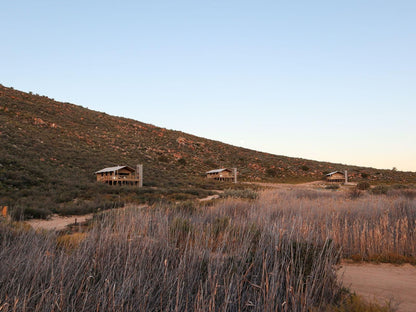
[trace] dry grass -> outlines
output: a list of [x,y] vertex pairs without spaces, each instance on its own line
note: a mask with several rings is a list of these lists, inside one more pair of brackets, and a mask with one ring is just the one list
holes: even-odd
[[372,195],[366,194],[357,198],[351,198],[348,194],[309,190],[286,191],[285,190],[264,192],[257,207],[262,212],[258,215],[267,222],[272,222],[276,219],[281,224],[283,229],[287,231],[287,224],[291,227],[295,224],[299,233],[302,237],[315,236],[316,239],[331,238],[337,246],[342,247],[343,256],[347,258],[361,256],[363,260],[390,259],[394,262],[395,257],[400,262],[407,258],[407,262],[416,263],[416,203],[415,199],[400,193],[389,196]]
[[[0,306],[9,311],[50,311],[54,310],[77,311],[238,311],[304,311],[313,306],[319,307],[334,301],[339,290],[333,267],[338,258],[338,250],[328,241],[307,241],[297,236],[295,228],[290,232],[279,234],[273,226],[265,226],[247,218],[250,208],[240,207],[245,204],[235,200],[230,200],[217,210],[189,214],[157,208],[152,210],[130,210],[107,215],[102,218],[88,235],[76,240],[78,247],[74,248],[71,237],[60,238],[61,243],[57,244],[55,234],[38,234],[32,231],[12,232],[5,224],[1,224],[0,279]],[[71,252],[61,247],[71,246]]]
[[341,250],[345,256],[355,255],[395,254],[415,256],[415,201],[409,198],[366,195],[354,200],[345,194],[329,191],[298,190],[294,191],[276,190],[261,193],[258,200],[245,201],[234,199],[221,200],[215,205],[181,209],[163,206],[146,209],[128,209],[111,212],[98,216],[92,229],[88,234],[75,237],[58,237],[53,233],[38,233],[24,229],[17,229],[5,223],[0,223],[0,306],[3,311],[241,311],[324,311],[329,309],[343,311],[349,307],[358,306],[354,311],[390,311],[390,307],[378,307],[374,310],[351,297],[346,296],[336,279],[335,264],[339,261]]

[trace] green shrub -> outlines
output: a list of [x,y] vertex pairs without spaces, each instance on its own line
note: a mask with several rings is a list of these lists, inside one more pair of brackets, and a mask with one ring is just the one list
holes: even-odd
[[310,169],[308,166],[304,165],[300,167],[302,168],[301,169],[304,171],[309,171]]
[[371,189],[371,192],[376,195],[383,195],[387,194],[387,193],[389,189],[387,186],[383,185],[379,185]]
[[52,213],[51,211],[47,209],[30,207],[26,207],[24,210],[24,212],[25,218],[30,217],[28,218],[47,219]]
[[330,185],[326,185],[325,188],[325,189],[332,190],[336,190],[340,188],[339,184],[328,184]]
[[364,181],[363,182],[359,182],[357,185],[357,189],[360,190],[367,190],[371,187],[369,183]]
[[249,189],[241,189],[243,190],[237,189],[227,189],[221,194],[220,195],[221,198],[228,198],[228,197],[244,199],[256,199],[258,198],[258,194],[255,190]]
[[186,161],[184,158],[179,158],[181,159],[177,159],[179,160],[177,161],[179,165],[185,166],[187,162]]
[[276,177],[278,175],[278,171],[274,168],[270,168],[266,169],[266,176],[271,177]]

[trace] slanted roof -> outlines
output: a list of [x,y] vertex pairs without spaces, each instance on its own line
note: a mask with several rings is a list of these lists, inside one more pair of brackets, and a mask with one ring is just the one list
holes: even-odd
[[341,173],[340,174],[344,175],[344,173],[339,171],[336,171],[329,173],[325,176],[331,176],[337,173]]
[[206,174],[218,173],[222,172],[227,171],[231,172],[231,170],[226,168],[221,168],[223,169],[218,169],[207,171]]
[[96,172],[95,173],[95,174],[108,172],[112,172],[126,168],[127,169],[133,172],[136,170],[129,166],[114,166],[116,167],[111,167],[105,168]]

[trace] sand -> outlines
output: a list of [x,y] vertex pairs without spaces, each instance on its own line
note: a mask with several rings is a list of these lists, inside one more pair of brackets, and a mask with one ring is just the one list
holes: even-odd
[[416,267],[409,264],[402,265],[384,264],[370,264],[366,263],[362,264],[347,263],[343,263],[341,268],[338,273],[345,286],[350,288],[353,291],[367,299],[376,301],[380,303],[384,303],[391,300],[398,305],[398,311],[405,312],[416,312]]

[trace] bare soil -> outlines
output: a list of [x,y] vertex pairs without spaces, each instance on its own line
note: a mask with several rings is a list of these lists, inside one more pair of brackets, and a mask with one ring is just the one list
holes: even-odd
[[[82,223],[92,218],[94,214],[90,212],[90,214],[70,216],[60,216],[54,213],[50,218],[46,220],[36,219],[25,221],[25,223],[29,224],[36,230],[38,229],[59,231],[64,229],[68,226],[72,224],[77,224]],[[147,205],[133,205],[129,204],[122,208],[112,209],[119,211],[126,209],[133,208],[143,208]]]
[[384,264],[377,264],[359,263],[359,264],[344,262],[341,267],[338,273],[339,278],[343,281],[344,286],[348,287],[353,291],[371,301],[376,301],[382,304],[392,301],[393,305],[398,304],[398,311],[403,312],[412,312],[416,311],[416,267],[409,264],[402,265]]
[[32,226],[36,230],[40,229],[49,230],[54,230],[59,231],[65,229],[68,225],[76,223],[81,223],[93,217],[92,212],[91,214],[72,216],[60,216],[55,214],[49,219],[45,220],[35,219],[27,221],[25,222]]

